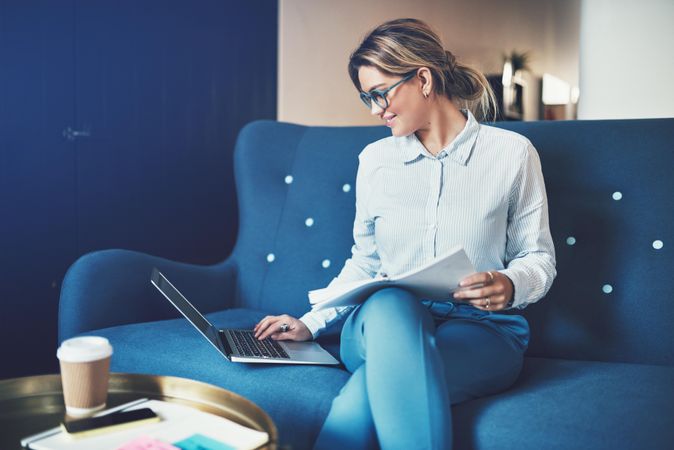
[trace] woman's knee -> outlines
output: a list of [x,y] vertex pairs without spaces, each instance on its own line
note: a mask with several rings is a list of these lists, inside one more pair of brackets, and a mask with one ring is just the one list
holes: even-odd
[[400,288],[390,287],[378,291],[371,295],[365,302],[362,307],[362,314],[368,314],[373,313],[379,316],[383,314],[387,316],[402,314],[409,317],[409,311],[421,311],[425,309],[414,295],[407,291]]
[[360,318],[363,325],[362,330],[369,329],[371,334],[378,331],[393,330],[416,330],[418,325],[434,330],[433,320],[427,308],[423,306],[417,297],[405,290],[398,288],[385,288],[371,295],[361,307]]

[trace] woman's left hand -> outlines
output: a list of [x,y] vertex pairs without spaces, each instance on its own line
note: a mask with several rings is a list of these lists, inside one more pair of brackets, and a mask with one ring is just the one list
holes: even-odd
[[454,298],[458,300],[469,301],[469,303],[479,309],[487,311],[495,311],[504,309],[512,297],[514,289],[512,282],[506,275],[496,271],[491,271],[487,272],[479,272],[471,275],[463,279],[460,283],[461,290],[454,293]]

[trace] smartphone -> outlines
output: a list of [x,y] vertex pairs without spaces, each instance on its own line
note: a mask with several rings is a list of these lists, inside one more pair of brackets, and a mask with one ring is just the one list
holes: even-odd
[[117,412],[101,416],[81,419],[66,421],[61,424],[62,429],[72,437],[87,437],[92,435],[111,431],[115,431],[132,426],[155,422],[159,422],[160,418],[156,413],[149,408],[143,408],[126,411]]

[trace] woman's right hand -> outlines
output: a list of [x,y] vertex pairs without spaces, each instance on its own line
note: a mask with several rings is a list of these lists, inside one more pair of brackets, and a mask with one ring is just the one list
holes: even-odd
[[[275,340],[282,340],[305,341],[310,340],[314,337],[303,322],[291,316],[285,314],[278,316],[267,316],[260,321],[253,329],[256,339],[261,340],[270,337]],[[281,331],[283,323],[288,325],[288,331],[284,332]]]

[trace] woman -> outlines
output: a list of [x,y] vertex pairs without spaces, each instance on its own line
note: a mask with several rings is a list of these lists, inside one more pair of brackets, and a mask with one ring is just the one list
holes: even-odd
[[334,401],[316,443],[316,448],[450,449],[452,444],[451,405],[506,390],[518,378],[529,339],[529,325],[522,315],[502,313],[506,310],[519,310],[545,296],[556,274],[554,249],[549,230],[546,193],[537,151],[528,139],[516,133],[480,124],[473,114],[483,117],[496,110],[493,94],[483,74],[458,62],[427,24],[411,18],[386,22],[372,31],[350,57],[349,74],[365,105],[391,128],[392,136],[370,144],[360,153],[356,187],[356,212],[352,256],[330,285],[386,274],[400,273],[426,263],[460,242],[478,271],[461,281],[462,288],[442,303],[419,299],[404,290],[393,288],[378,291],[359,306],[308,312],[300,320],[286,315],[266,317],[254,327],[257,338],[311,340],[330,327],[342,323],[340,354],[352,376]]

